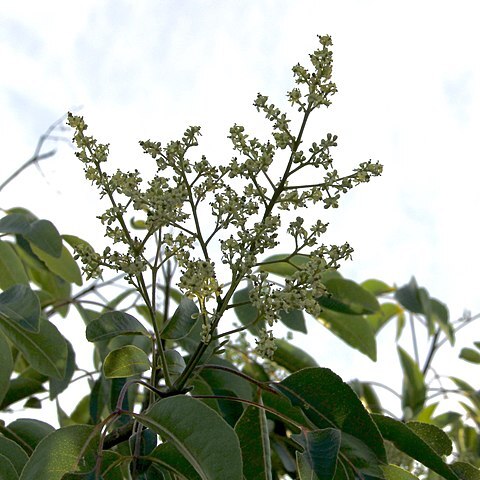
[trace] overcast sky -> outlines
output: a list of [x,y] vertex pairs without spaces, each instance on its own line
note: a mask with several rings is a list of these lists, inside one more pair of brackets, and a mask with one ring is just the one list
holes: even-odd
[[[329,239],[338,243],[348,241],[355,249],[354,260],[341,269],[344,275],[358,281],[373,277],[401,285],[413,275],[436,297],[448,304],[452,317],[460,317],[465,308],[480,313],[478,232],[480,99],[480,33],[476,1],[414,1],[392,2],[379,1],[267,0],[243,1],[81,1],[2,2],[0,9],[0,56],[2,63],[0,82],[0,140],[2,147],[2,181],[31,156],[39,135],[67,110],[79,106],[94,135],[111,145],[112,158],[120,168],[141,168],[147,160],[138,147],[138,139],[169,140],[180,136],[188,124],[203,126],[201,149],[214,162],[228,161],[232,155],[225,135],[235,121],[253,131],[267,126],[251,104],[258,91],[285,107],[285,92],[292,87],[291,67],[299,61],[307,64],[308,55],[317,45],[317,34],[331,34],[334,44],[334,77],[339,91],[330,110],[317,114],[308,129],[312,139],[319,139],[329,132],[339,135],[339,146],[333,154],[339,170],[346,172],[361,161],[378,160],[384,165],[384,175],[352,191],[342,202],[339,210],[327,216],[321,208],[312,214],[330,221]],[[61,144],[57,156],[40,164],[41,171],[32,167],[0,193],[0,207],[26,206],[39,217],[51,219],[61,232],[79,235],[94,243],[98,235],[96,192],[83,180],[81,168],[68,144]],[[340,346],[318,325],[308,339],[295,336],[322,364],[339,371],[348,380],[369,368],[374,376],[375,364],[346,348],[338,359],[331,356]],[[386,336],[380,347],[380,361],[391,350],[393,337]],[[467,340],[478,340],[472,328]],[[352,357],[359,371],[352,370]],[[392,376],[388,367],[382,373]]]

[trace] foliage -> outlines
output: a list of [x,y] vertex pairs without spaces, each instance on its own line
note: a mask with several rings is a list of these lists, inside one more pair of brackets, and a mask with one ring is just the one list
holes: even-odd
[[[456,331],[472,321],[471,316],[452,323],[446,307],[413,281],[398,289],[375,279],[358,284],[341,276],[337,267],[352,254],[350,245],[326,246],[320,240],[328,225],[289,214],[293,210],[337,207],[342,194],[382,172],[379,163],[365,162],[348,175],[341,176],[333,166],[330,149],[336,146],[336,136],[329,134],[306,150],[302,148],[307,121],[317,108],[330,105],[333,93],[331,39],[325,36],[311,58],[312,72],[297,64],[293,69],[296,86],[286,95],[301,116],[294,134],[288,116],[259,93],[253,105],[272,122],[272,140],[264,142],[247,134],[243,126],[233,125],[229,137],[237,154],[228,165],[213,166],[205,157],[191,161],[191,149],[199,143],[200,127],[189,127],[181,139],[164,145],[150,140],[140,143],[145,153],[154,159],[158,169],[151,181],[142,180],[139,171],[108,173],[108,146],[87,135],[84,119],[70,114],[68,118],[86,175],[110,204],[100,218],[111,244],[100,253],[79,236],[61,235],[52,223],[20,208],[6,210],[0,221],[0,405],[5,412],[21,400],[26,408],[40,408],[46,397],[57,402],[59,428],[25,417],[0,426],[0,476],[10,479],[55,478],[240,480],[294,478],[304,479],[413,478],[480,479],[478,449],[479,393],[461,378],[452,378],[466,415],[448,411],[435,416],[437,390],[427,381],[435,354],[445,342],[454,343]],[[277,321],[294,331],[307,332],[308,322],[318,321],[347,344],[375,361],[377,335],[387,323],[396,320],[399,342],[407,317],[413,330],[424,326],[432,344],[422,365],[414,342],[414,357],[398,345],[399,360],[403,370],[402,419],[394,418],[383,409],[372,382],[355,380],[348,383],[286,339],[275,340],[273,333]],[[85,373],[77,364],[74,348],[53,323],[74,316],[74,308],[85,323],[86,339],[93,346],[95,371],[87,372],[90,390],[67,415],[60,405],[60,398]],[[480,364],[477,344],[475,349],[462,349],[461,358]],[[123,287],[120,295],[112,295],[113,284]],[[79,258],[88,284],[83,286]],[[301,183],[304,178],[317,178],[314,184]],[[108,270],[119,274],[106,280]],[[238,321],[232,326],[232,310]]]

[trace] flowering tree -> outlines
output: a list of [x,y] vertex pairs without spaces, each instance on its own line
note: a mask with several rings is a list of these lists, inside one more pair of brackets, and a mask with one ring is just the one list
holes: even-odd
[[[89,374],[91,389],[69,416],[58,406],[60,429],[32,419],[20,419],[0,428],[0,463],[8,478],[200,479],[207,480],[298,478],[302,479],[415,478],[410,472],[424,464],[422,475],[439,475],[448,479],[479,478],[478,470],[466,462],[446,463],[444,457],[452,452],[451,440],[427,414],[425,376],[431,365],[432,353],[423,372],[405,350],[398,350],[404,372],[403,421],[385,415],[370,384],[356,381],[350,385],[286,340],[273,338],[277,321],[294,330],[306,332],[305,313],[321,322],[352,347],[376,360],[375,335],[386,322],[409,311],[422,317],[431,334],[433,353],[439,347],[442,333],[452,340],[455,332],[444,306],[413,283],[397,290],[375,280],[359,285],[337,273],[341,261],[351,256],[350,245],[325,245],[321,240],[328,224],[301,213],[317,204],[336,209],[342,194],[380,174],[382,166],[367,160],[346,176],[334,169],[331,151],[338,138],[332,134],[304,148],[304,136],[310,116],[322,106],[328,107],[337,88],[332,81],[331,37],[319,37],[320,47],[310,55],[311,70],[297,64],[293,69],[295,86],[286,96],[299,117],[296,123],[260,93],[253,104],[272,124],[271,138],[265,142],[249,135],[243,126],[235,125],[228,131],[236,156],[226,165],[215,165],[203,157],[191,159],[200,135],[200,127],[189,127],[181,139],[165,144],[147,139],[139,144],[158,166],[155,176],[147,182],[139,172],[112,171],[108,163],[109,147],[88,134],[83,117],[67,115],[79,159],[84,164],[86,177],[110,204],[99,218],[111,243],[100,253],[80,237],[59,234],[53,224],[21,209],[10,209],[0,221],[0,234],[13,236],[13,242],[0,241],[0,289],[0,398],[3,409],[28,397],[26,407],[41,407],[37,394],[46,390],[52,400],[71,387],[77,368],[74,349],[48,318],[67,315],[73,305],[86,323],[86,339],[93,345],[96,370]],[[100,288],[125,279],[123,293],[103,302],[89,300]],[[77,259],[81,260],[88,286],[73,295],[72,284],[83,285]],[[110,280],[103,279],[109,270],[120,276]],[[394,303],[378,300],[394,293]],[[232,325],[232,310],[240,323]],[[299,211],[295,220],[288,212]]]

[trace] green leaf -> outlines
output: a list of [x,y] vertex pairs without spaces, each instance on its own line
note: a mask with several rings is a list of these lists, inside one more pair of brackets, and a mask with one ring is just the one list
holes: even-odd
[[59,307],[53,306],[58,313],[64,317],[67,316],[71,294],[71,284],[67,282],[52,272],[45,270],[30,270],[30,274],[32,279],[38,286],[51,295],[51,303],[59,303],[57,304],[67,303]]
[[374,452],[380,461],[386,462],[386,455],[382,438],[376,426],[365,408],[354,392],[338,375],[326,368],[307,368],[294,373],[279,383],[274,387],[289,398],[293,404],[301,407],[307,417],[319,428],[336,428],[359,439]]
[[277,348],[274,353],[273,361],[287,370],[292,373],[298,370],[309,367],[317,367],[318,365],[316,361],[307,353],[303,350],[287,341],[282,339],[276,339],[275,342]]
[[63,279],[67,282],[76,284],[80,286],[82,285],[82,280],[80,268],[66,247],[62,246],[59,256],[54,256],[31,244],[32,251],[45,263],[49,270]]
[[0,317],[4,317],[5,321],[13,322],[25,330],[38,333],[40,329],[40,302],[34,292],[26,285],[14,285],[7,290],[0,294]]
[[237,317],[244,326],[248,325],[248,330],[254,335],[259,335],[260,331],[265,325],[263,318],[260,318],[258,310],[252,304],[250,300],[249,293],[252,288],[252,284],[249,282],[246,288],[242,289],[236,291],[232,298],[233,304],[237,304],[239,305],[234,307],[234,311]]
[[120,378],[133,376],[150,369],[150,362],[146,353],[138,347],[132,345],[128,345],[112,351],[105,358],[103,369],[106,378]]
[[412,430],[432,448],[439,456],[449,456],[452,452],[452,442],[446,433],[439,428],[431,424],[415,421],[407,422],[407,426]]
[[350,346],[358,350],[362,353],[368,356],[371,360],[376,361],[377,356],[376,343],[374,332],[369,322],[361,315],[353,315],[343,314],[327,310],[323,310],[320,317],[318,319],[324,326]]
[[179,352],[175,350],[170,349],[165,351],[165,357],[167,361],[167,367],[170,374],[171,379],[174,381],[180,376],[184,369],[185,369],[186,365],[185,361],[183,357]]
[[24,234],[28,232],[30,227],[31,220],[27,220],[27,218],[25,215],[18,213],[13,213],[8,215],[7,215],[0,219],[0,233],[11,234]]
[[[5,435],[18,443],[28,453],[36,449],[37,446],[41,441],[44,438],[55,430],[52,426],[45,422],[34,419],[21,418],[16,420],[9,424],[7,428],[8,432],[4,432]],[[29,449],[25,448],[26,445]]]
[[71,380],[76,369],[75,356],[75,352],[70,342],[65,339],[67,346],[67,359],[65,373],[63,379],[50,378],[49,383],[49,396],[50,400],[55,399],[58,395],[66,390],[70,386]]
[[[249,405],[243,412],[235,426],[235,431],[239,439],[242,452],[243,464],[243,475],[245,480],[272,480],[272,473],[270,442],[267,421],[264,409]],[[262,404],[261,396],[257,403]]]
[[48,378],[48,377],[35,371],[32,367],[28,368],[15,378],[10,380],[9,387],[4,396],[3,401],[0,405],[0,410],[4,410],[10,405],[30,396],[45,391],[43,384]]
[[50,377],[61,379],[64,377],[68,354],[66,340],[52,323],[46,320],[40,320],[40,330],[38,333],[28,332],[15,322],[0,316],[0,326],[3,332],[24,356],[31,366],[40,372]]
[[342,459],[348,459],[348,464],[355,472],[355,476],[361,478],[366,476],[370,476],[376,478],[381,478],[382,476],[381,466],[378,459],[375,454],[364,442],[353,436],[342,432],[340,449]]
[[479,364],[480,362],[480,353],[476,350],[469,348],[462,348],[461,353],[460,351],[459,357],[467,361],[472,363]]
[[62,238],[53,223],[47,220],[36,220],[29,224],[29,230],[22,235],[32,244],[53,257],[59,258],[62,253]]
[[340,447],[341,433],[339,430],[332,428],[327,428],[321,430],[303,431],[301,435],[295,435],[294,439],[304,447],[304,453],[296,452],[296,456],[299,480],[333,480],[337,466],[337,459]]
[[3,436],[0,436],[0,451],[3,456],[9,459],[13,466],[17,474],[19,476],[21,472],[28,460],[28,456],[22,447],[21,447],[15,442]]
[[396,329],[396,336],[395,340],[398,342],[405,326],[406,320],[405,313],[403,312],[397,316]]
[[18,480],[18,474],[13,464],[9,458],[0,453],[0,480]]
[[85,446],[89,443],[94,427],[85,425],[73,425],[61,428],[53,432],[42,440],[27,463],[21,475],[20,480],[37,480],[41,479],[56,480],[61,480],[64,474],[78,470],[78,464],[80,460],[80,456]]
[[192,300],[187,297],[183,297],[181,300],[179,305],[169,322],[164,326],[161,332],[161,337],[165,339],[178,340],[186,337],[191,331],[198,319],[198,308],[193,300]]
[[371,315],[366,316],[366,320],[369,322],[372,327],[373,331],[375,335],[394,317],[402,313],[403,309],[396,304],[392,303],[385,303],[380,306],[380,310],[376,313]]
[[189,480],[200,480],[201,478],[192,466],[179,451],[172,442],[166,442],[158,446],[145,458],[150,460],[156,464],[160,465],[177,475]]
[[380,280],[374,279],[370,279],[361,283],[361,287],[368,291],[373,295],[378,296],[384,294],[393,292],[395,289],[384,282]]
[[15,251],[10,244],[0,239],[0,289],[5,290],[17,284],[23,284],[28,285],[29,281],[23,265]]
[[379,399],[373,387],[367,382],[362,382],[356,379],[349,382],[350,386],[362,402],[368,409],[370,412],[381,413],[383,410]]
[[93,251],[93,247],[88,242],[81,238],[77,236],[64,234],[60,237],[64,240],[73,248],[74,248],[80,245],[90,247]]
[[458,480],[457,477],[443,460],[428,443],[427,443],[410,428],[406,424],[388,417],[377,414],[371,414],[380,431],[384,439],[392,442],[396,448],[405,453],[448,480]]
[[431,316],[433,320],[439,325],[440,329],[444,332],[450,343],[453,347],[455,340],[455,332],[453,326],[449,320],[449,313],[448,309],[445,304],[433,298],[430,300],[431,306]]
[[[204,379],[215,392],[230,390],[237,397],[249,400],[253,400],[252,385],[248,381],[239,376],[223,370],[204,368],[200,373],[199,377]],[[233,364],[221,358],[215,357],[209,360],[209,364],[218,365],[239,371]]]
[[163,437],[167,437],[196,470],[202,480],[242,480],[242,461],[239,441],[233,429],[212,409],[194,398],[180,395],[163,399],[156,403],[143,414],[133,414],[137,420]]
[[386,480],[418,480],[418,477],[396,465],[390,464],[381,466],[383,472]]
[[0,405],[1,405],[7,393],[9,386],[10,382],[10,378],[13,370],[13,361],[10,347],[7,341],[0,330]]
[[419,288],[415,278],[413,276],[409,283],[397,289],[395,293],[395,299],[405,308],[413,313],[426,314],[425,309],[425,304],[423,298],[426,296],[428,299],[428,294],[425,289]]
[[408,354],[408,353],[399,346],[397,348],[403,372],[402,395],[402,410],[411,418],[422,410],[426,399],[426,387],[423,374],[417,364]]
[[459,479],[464,480],[480,480],[480,470],[476,467],[468,463],[464,462],[455,462],[449,466],[458,477]]
[[109,340],[119,335],[125,335],[132,334],[149,336],[148,332],[142,324],[134,317],[127,313],[119,311],[115,311],[111,312],[108,312],[91,321],[87,326],[86,331],[86,337],[88,341],[93,342]]
[[375,313],[379,310],[380,306],[376,297],[353,281],[341,278],[332,278],[324,281],[328,294],[317,299],[318,303],[323,307],[336,312],[356,315],[363,314],[370,314]]
[[260,270],[284,277],[288,277],[292,275],[303,265],[309,261],[309,257],[305,255],[296,255],[292,256],[285,254],[278,254],[269,257],[263,261],[259,268]]
[[302,311],[298,310],[293,310],[286,312],[282,310],[280,313],[280,321],[286,326],[290,329],[304,333],[308,333],[306,328],[304,315]]

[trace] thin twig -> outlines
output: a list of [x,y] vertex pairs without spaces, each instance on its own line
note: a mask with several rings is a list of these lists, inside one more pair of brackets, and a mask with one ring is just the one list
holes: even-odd
[[57,152],[56,148],[45,153],[40,153],[44,143],[48,140],[58,141],[63,139],[63,137],[53,136],[51,134],[58,126],[64,122],[67,114],[63,115],[48,127],[44,134],[39,137],[35,150],[31,158],[22,165],[0,185],[0,191],[2,190],[22,172],[32,165],[38,165],[38,161],[52,157]]

